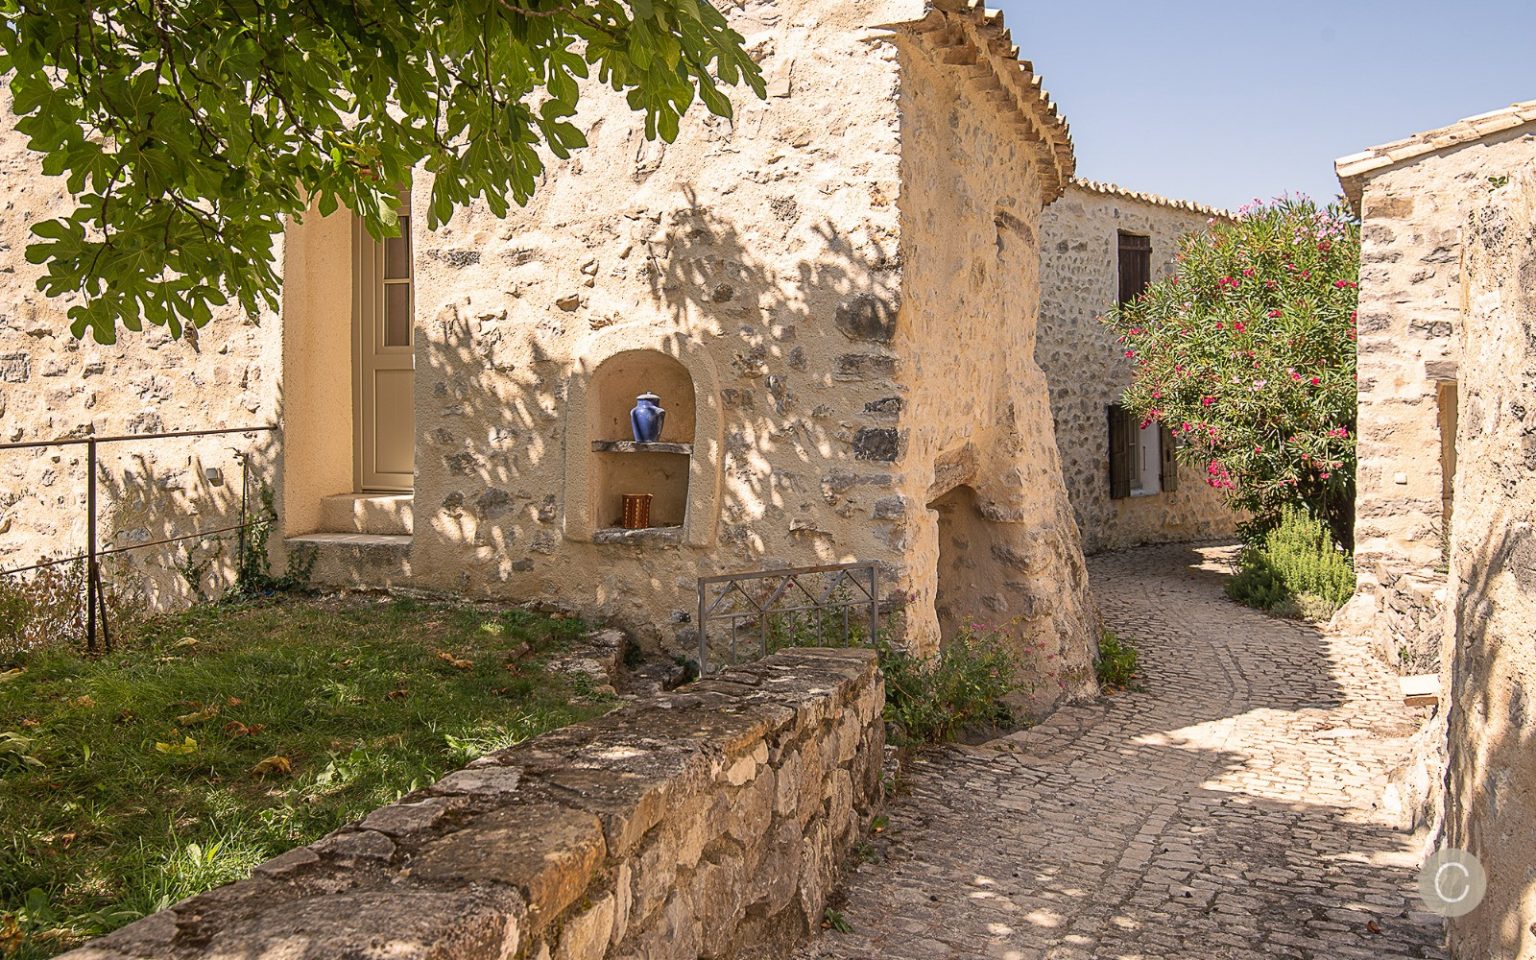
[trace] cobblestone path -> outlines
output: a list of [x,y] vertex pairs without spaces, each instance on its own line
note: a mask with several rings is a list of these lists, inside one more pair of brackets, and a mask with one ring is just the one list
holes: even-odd
[[1442,958],[1440,921],[1417,900],[1415,843],[1376,808],[1388,771],[1400,761],[1416,719],[1395,700],[1396,682],[1356,643],[1238,607],[1220,594],[1226,550],[1180,546],[1149,548],[1103,557],[1089,565],[1106,625],[1141,648],[1147,691],[1062,709],[1042,725],[981,747],[948,749],[919,758],[907,777],[910,792],[893,804],[883,858],[864,864],[848,879],[842,913],[851,933],[826,932],[799,954],[808,958],[1127,958]]

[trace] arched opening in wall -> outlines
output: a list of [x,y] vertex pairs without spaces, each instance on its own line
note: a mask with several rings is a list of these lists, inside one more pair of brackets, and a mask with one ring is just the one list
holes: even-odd
[[994,625],[1002,611],[1002,602],[997,594],[1002,585],[993,581],[997,570],[991,560],[992,535],[989,521],[981,514],[976,493],[970,486],[959,485],[932,501],[928,507],[937,513],[938,550],[935,604],[939,624],[941,644],[946,644],[960,632],[975,624]]
[[[696,400],[693,379],[681,361],[655,350],[635,350],[618,353],[604,360],[593,373],[588,389],[588,436],[593,454],[589,480],[596,539],[602,540],[605,531],[625,529],[625,495],[649,495],[648,516],[641,523],[645,528],[681,529],[689,510],[689,479],[696,425]],[[652,394],[665,413],[660,434],[653,442],[637,441],[632,425],[632,413],[641,395]]]

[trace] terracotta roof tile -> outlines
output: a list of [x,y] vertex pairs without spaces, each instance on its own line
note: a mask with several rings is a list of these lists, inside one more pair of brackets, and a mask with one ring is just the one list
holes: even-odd
[[1071,181],[1072,186],[1092,192],[1138,201],[1152,205],[1225,219],[1235,219],[1235,215],[1227,210],[1193,201],[1173,199],[1152,193],[1132,190],[1113,183],[1076,178]]

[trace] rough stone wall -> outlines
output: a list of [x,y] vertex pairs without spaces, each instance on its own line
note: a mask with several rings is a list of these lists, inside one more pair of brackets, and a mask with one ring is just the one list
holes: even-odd
[[[767,102],[738,95],[734,121],[692,115],[675,144],[650,143],[618,97],[593,89],[578,118],[592,145],[553,169],[533,202],[501,221],[477,207],[417,243],[417,472],[409,583],[425,588],[567,602],[627,624],[647,639],[689,650],[695,579],[703,574],[860,559],[883,563],[888,592],[913,597],[907,638],[920,651],[936,648],[937,519],[929,510],[940,461],[971,463],[954,481],[976,484],[987,516],[1009,530],[982,559],[996,571],[993,616],[1022,617],[1021,644],[1048,700],[1091,684],[1091,614],[1078,545],[1060,480],[1043,376],[1031,358],[1038,269],[1035,228],[1043,187],[1039,141],[962,68],[941,61],[915,33],[876,29],[925,17],[925,7],[907,0],[855,5],[751,2],[730,14],[770,78]],[[692,442],[683,526],[637,537],[614,534],[618,498],[602,478],[615,454],[590,450],[613,399],[602,395],[604,361],[639,350],[678,361],[693,379],[694,422],[669,421],[663,438]]]
[[[674,144],[647,141],[622,99],[598,87],[586,91],[578,119],[591,145],[568,162],[555,164],[534,200],[502,221],[478,205],[417,244],[417,469],[411,570],[418,585],[439,589],[566,601],[626,623],[644,637],[688,644],[694,580],[701,575],[775,565],[864,559],[875,544],[869,511],[891,484],[889,463],[861,461],[853,446],[862,406],[893,394],[893,358],[838,331],[835,317],[895,311],[898,150],[894,51],[868,38],[869,25],[903,19],[899,4],[850,7],[804,1],[748,4],[731,15],[771,81],[767,102],[738,91],[734,121],[691,114]],[[680,360],[693,378],[698,413],[692,425],[669,419],[663,441],[690,435],[694,444],[687,537],[593,543],[593,531],[616,526],[617,498],[597,500],[588,487],[606,454],[589,454],[590,435],[586,393],[605,358],[644,349]]]
[[190,960],[194,958],[274,956],[303,960],[342,957],[418,957],[451,960],[646,958],[653,960],[781,956],[818,928],[841,861],[866,824],[881,791],[883,683],[870,650],[793,650],[491,755],[307,847],[295,849],[258,868],[252,878],[190,899],[65,955],[75,960]]
[[1462,267],[1466,311],[1459,326],[1461,410],[1452,534],[1451,580],[1454,592],[1448,695],[1449,770],[1446,801],[1447,843],[1476,853],[1488,873],[1488,897],[1476,911],[1450,922],[1451,942],[1457,957],[1536,958],[1536,712],[1536,515],[1536,174],[1526,167],[1506,185],[1480,195],[1465,225]]
[[1381,642],[1383,657],[1407,673],[1433,672],[1439,668],[1447,598],[1440,401],[1441,385],[1458,379],[1462,231],[1468,210],[1483,199],[1496,181],[1536,160],[1536,138],[1527,126],[1433,153],[1369,175],[1361,189],[1362,251],[1358,316],[1358,471],[1355,532],[1358,593],[1348,615],[1371,628]]
[[[903,310],[892,348],[901,359],[900,451],[890,541],[905,550],[914,602],[908,616],[919,638],[940,636],[935,600],[977,598],[975,608],[946,610],[951,617],[1007,625],[1041,702],[1089,691],[1096,619],[1086,588],[1086,573],[1058,462],[1045,376],[1034,360],[1035,326],[1039,311],[1038,236],[1042,183],[1031,142],[1018,136],[999,112],[976,108],[979,98],[963,77],[924,44],[909,40],[902,45],[902,222]],[[962,484],[975,492],[952,507],[980,515],[945,523],[970,533],[941,545],[939,511],[929,506]]]
[[1120,231],[1150,237],[1155,277],[1172,275],[1179,237],[1208,228],[1209,213],[1169,207],[1073,185],[1042,213],[1040,246],[1041,310],[1035,356],[1049,383],[1052,411],[1063,474],[1086,554],[1149,543],[1185,541],[1230,536],[1235,532],[1236,518],[1217,490],[1204,483],[1199,471],[1181,466],[1177,491],[1111,500],[1108,485],[1109,460],[1106,407],[1117,402],[1132,379],[1132,366],[1111,331],[1098,320],[1119,296],[1117,239]]
[[[35,288],[43,269],[24,260],[31,223],[73,210],[60,178],[43,177],[38,156],[25,149],[25,138],[15,131],[8,90],[0,90],[0,441],[7,442],[266,424],[277,419],[279,364],[278,325],[268,316],[253,324],[237,311],[223,312],[201,335],[176,342],[157,327],[140,334],[122,330],[117,345],[105,346],[70,336],[66,312],[72,302],[47,298]],[[125,546],[231,524],[238,509],[240,470],[233,448],[270,454],[271,437],[212,437],[101,446],[99,542],[103,548]],[[0,569],[85,552],[86,449],[73,447],[0,452]],[[186,588],[175,568],[186,547],[154,547],[125,556],[104,568],[113,586],[154,604],[184,595]],[[228,577],[230,564],[215,562],[204,583],[209,590]],[[217,483],[204,474],[209,468],[221,471]],[[226,560],[234,555],[232,542],[222,550]]]

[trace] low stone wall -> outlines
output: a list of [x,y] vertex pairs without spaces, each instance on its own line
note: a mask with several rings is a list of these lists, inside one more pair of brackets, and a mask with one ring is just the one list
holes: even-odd
[[775,955],[810,933],[820,921],[839,865],[880,793],[883,685],[870,650],[791,650],[486,757],[329,836],[265,863],[251,878],[184,901],[66,955],[73,960],[185,960],[189,958],[416,958],[442,960],[746,957]]

